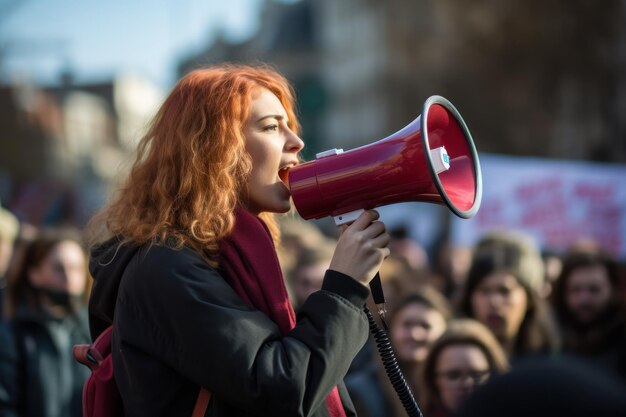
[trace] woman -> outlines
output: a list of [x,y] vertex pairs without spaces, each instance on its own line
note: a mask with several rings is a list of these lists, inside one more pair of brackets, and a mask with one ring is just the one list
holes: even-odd
[[479,322],[469,319],[459,319],[450,322],[447,330],[434,344],[425,361],[423,373],[423,391],[425,415],[432,417],[444,417],[456,413],[461,405],[477,386],[483,384],[494,374],[505,372],[508,368],[508,362],[503,350],[490,331]]
[[367,322],[361,310],[369,291],[366,286],[388,253],[389,236],[375,211],[367,211],[341,233],[321,290],[312,294],[300,308],[297,322],[284,285],[274,246],[278,230],[271,214],[287,212],[291,206],[286,180],[288,168],[297,165],[301,147],[291,87],[283,77],[267,67],[221,66],[193,71],[178,82],[158,112],[149,131],[139,145],[137,159],[120,193],[92,223],[97,237],[112,236],[94,247],[90,266],[95,280],[90,306],[92,337],[113,322],[112,354],[115,375],[127,416],[190,416],[201,386],[213,393],[206,415],[219,416],[272,415],[342,416],[355,414],[341,382],[350,362],[367,338]]
[[[401,299],[389,317],[389,337],[402,372],[415,397],[419,403],[421,390],[419,386],[419,375],[430,348],[446,329],[447,323],[451,318],[452,314],[446,299],[433,288],[425,286]],[[379,358],[375,358],[373,363],[367,368],[349,375],[346,379],[346,384],[355,404],[359,417],[405,416],[406,412],[392,386]]]
[[73,360],[71,350],[74,344],[89,342],[89,338],[85,305],[85,296],[87,285],[87,258],[78,233],[68,230],[50,230],[42,233],[32,241],[25,244],[10,276],[8,291],[8,305],[9,321],[0,328],[0,415],[28,417],[53,416],[82,417],[81,397],[83,385],[89,370]]
[[514,233],[503,233],[486,236],[478,243],[468,275],[466,285],[460,299],[462,313],[481,322],[491,330],[501,344],[510,360],[527,354],[546,353],[554,352],[557,348],[557,339],[556,330],[543,299],[539,297],[538,293],[543,283],[543,266],[539,253],[525,237]]

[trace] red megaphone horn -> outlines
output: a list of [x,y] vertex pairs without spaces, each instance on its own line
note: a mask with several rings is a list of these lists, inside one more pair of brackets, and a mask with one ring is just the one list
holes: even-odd
[[416,201],[446,205],[453,213],[462,218],[469,218],[475,215],[479,208],[482,195],[482,178],[478,156],[470,133],[460,114],[448,100],[439,96],[430,96],[424,104],[422,114],[401,130],[383,139],[345,152],[341,149],[334,149],[317,154],[316,160],[300,164],[289,171],[288,182],[295,206],[300,216],[307,220],[333,216],[337,225],[353,221],[363,210],[396,203]]

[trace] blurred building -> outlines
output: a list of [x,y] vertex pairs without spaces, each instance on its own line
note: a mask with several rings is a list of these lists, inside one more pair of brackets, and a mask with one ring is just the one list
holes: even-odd
[[71,77],[65,76],[59,86],[41,86],[25,83],[0,88],[0,167],[0,200],[23,220],[37,225],[66,223],[81,226],[103,202],[107,192],[107,186],[124,166],[142,133],[144,127],[161,102],[162,94],[157,88],[143,80],[132,76],[126,76],[107,82],[77,85],[72,83]]
[[249,62],[260,60],[273,63],[297,85],[310,158],[316,151],[333,147],[351,148],[383,137],[403,127],[421,113],[421,106],[428,96],[438,94],[448,98],[460,111],[472,132],[479,151],[507,154],[604,161],[626,161],[626,28],[622,23],[626,15],[626,0],[609,0],[601,7],[584,0],[531,0],[518,4],[488,0],[476,2],[394,0],[386,2],[347,0],[340,2],[325,0],[282,3],[266,0],[259,33],[244,43],[232,43],[222,38],[180,65],[181,74],[197,65],[226,61]]
[[421,106],[428,96],[435,94],[444,94],[441,87],[453,69],[447,65],[445,51],[449,48],[451,33],[445,21],[438,16],[442,3],[431,1],[401,1],[383,2],[350,0],[339,2],[325,0],[317,3],[322,47],[324,54],[324,65],[321,71],[331,93],[327,111],[324,136],[348,148],[360,145],[388,136],[406,125],[421,113]]

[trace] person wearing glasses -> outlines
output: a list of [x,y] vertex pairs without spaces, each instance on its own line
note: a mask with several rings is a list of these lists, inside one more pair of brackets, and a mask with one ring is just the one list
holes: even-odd
[[446,331],[433,345],[425,361],[423,370],[422,393],[423,409],[426,416],[433,417],[446,417],[454,414],[462,404],[478,386],[487,382],[493,375],[506,372],[509,367],[507,358],[501,346],[488,328],[479,322],[471,319],[458,319],[450,322]]

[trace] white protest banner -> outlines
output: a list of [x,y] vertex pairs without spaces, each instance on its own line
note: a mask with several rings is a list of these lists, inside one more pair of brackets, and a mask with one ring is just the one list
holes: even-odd
[[480,154],[483,183],[483,200],[478,214],[471,220],[454,219],[452,227],[452,241],[462,245],[472,245],[486,232],[499,229],[521,230],[535,238],[540,247],[561,251],[566,249],[575,241],[582,238],[591,238],[617,257],[626,258],[626,165],[499,156]]

